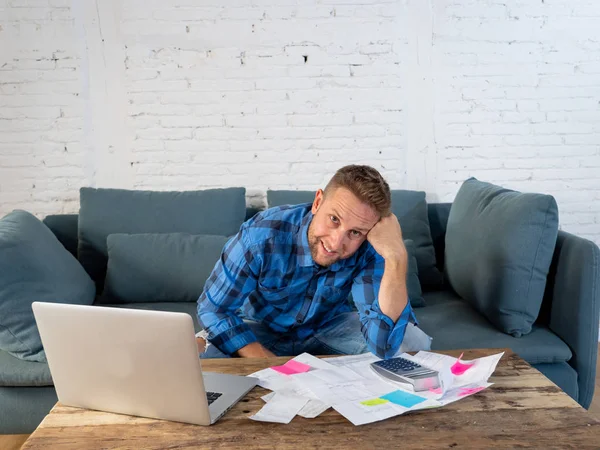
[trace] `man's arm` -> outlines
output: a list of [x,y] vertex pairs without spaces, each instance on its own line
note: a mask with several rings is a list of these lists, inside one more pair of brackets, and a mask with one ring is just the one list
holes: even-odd
[[354,280],[352,291],[353,297],[359,311],[365,337],[370,351],[380,357],[388,357],[393,356],[401,345],[409,318],[414,316],[408,300],[406,282],[407,264],[407,254],[403,242],[400,226],[397,219],[393,214],[380,220],[369,233],[367,238],[377,253],[368,264]]
[[381,219],[368,234],[367,238],[375,250],[384,260],[384,270],[379,293],[379,305],[382,312],[395,322],[397,321],[408,302],[408,296],[406,284],[408,261],[407,252],[404,245],[400,225],[395,215],[391,215]]
[[[256,338],[249,328],[236,313],[250,293],[256,289],[258,276],[260,269],[260,255],[255,255],[245,240],[245,231],[243,227],[238,234],[228,241],[206,284],[202,293],[198,300],[198,313],[199,321],[209,334],[209,341],[223,352],[231,355],[236,354],[243,357],[262,357],[274,355],[257,342]],[[203,338],[198,338],[197,342],[199,349],[204,347]]]

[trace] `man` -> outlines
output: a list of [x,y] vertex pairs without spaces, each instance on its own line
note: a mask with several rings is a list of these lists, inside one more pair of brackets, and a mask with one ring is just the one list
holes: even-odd
[[[415,318],[408,300],[406,282],[407,256],[398,219],[390,212],[391,200],[389,186],[378,171],[368,166],[351,165],[339,169],[323,191],[319,189],[312,204],[270,208],[258,214],[242,225],[239,232],[226,245],[198,301],[198,318],[205,329],[198,340],[201,350],[206,338],[211,343],[201,357],[221,357],[225,356],[258,357],[294,355],[304,352],[315,354],[357,354],[369,351],[384,359],[398,353],[405,336],[418,341],[421,348],[406,348],[402,350],[429,349],[430,338],[408,321]],[[351,292],[358,314],[346,300]]]

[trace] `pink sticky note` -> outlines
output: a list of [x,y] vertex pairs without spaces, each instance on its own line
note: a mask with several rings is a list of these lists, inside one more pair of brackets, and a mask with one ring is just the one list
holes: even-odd
[[284,364],[285,365],[274,366],[270,368],[286,375],[289,375],[306,372],[310,370],[311,366],[292,360],[291,360]]
[[466,364],[461,362],[460,360],[462,357],[464,353],[461,353],[461,354],[456,362],[451,368],[451,370],[452,374],[457,375],[461,375],[463,374],[470,368],[474,365],[474,363],[470,363]]
[[484,387],[478,387],[476,388],[461,388],[458,395],[460,396],[460,397],[469,395],[474,394],[484,389]]

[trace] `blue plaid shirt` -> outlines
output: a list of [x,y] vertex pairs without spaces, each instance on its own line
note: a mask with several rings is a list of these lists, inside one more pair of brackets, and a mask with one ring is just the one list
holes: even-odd
[[384,270],[384,260],[367,241],[349,258],[340,260],[329,267],[321,267],[313,261],[308,243],[308,228],[313,216],[310,203],[294,206],[275,207],[259,213],[242,225],[239,232],[228,241],[198,300],[198,320],[208,332],[210,342],[225,353],[231,354],[257,340],[241,317],[260,322],[276,332],[289,333],[300,341],[313,335],[320,326],[340,313],[353,310],[347,300],[351,291],[362,325],[361,329],[370,351],[382,358],[393,356],[401,345],[409,318],[416,320],[409,302],[396,323],[380,311],[378,293]]

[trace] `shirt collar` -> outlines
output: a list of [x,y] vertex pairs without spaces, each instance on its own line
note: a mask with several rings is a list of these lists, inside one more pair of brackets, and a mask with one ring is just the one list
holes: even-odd
[[297,252],[298,264],[302,267],[308,267],[316,264],[315,263],[311,254],[308,238],[308,230],[313,217],[313,212],[309,208],[305,215],[302,219],[296,238],[297,248]]

